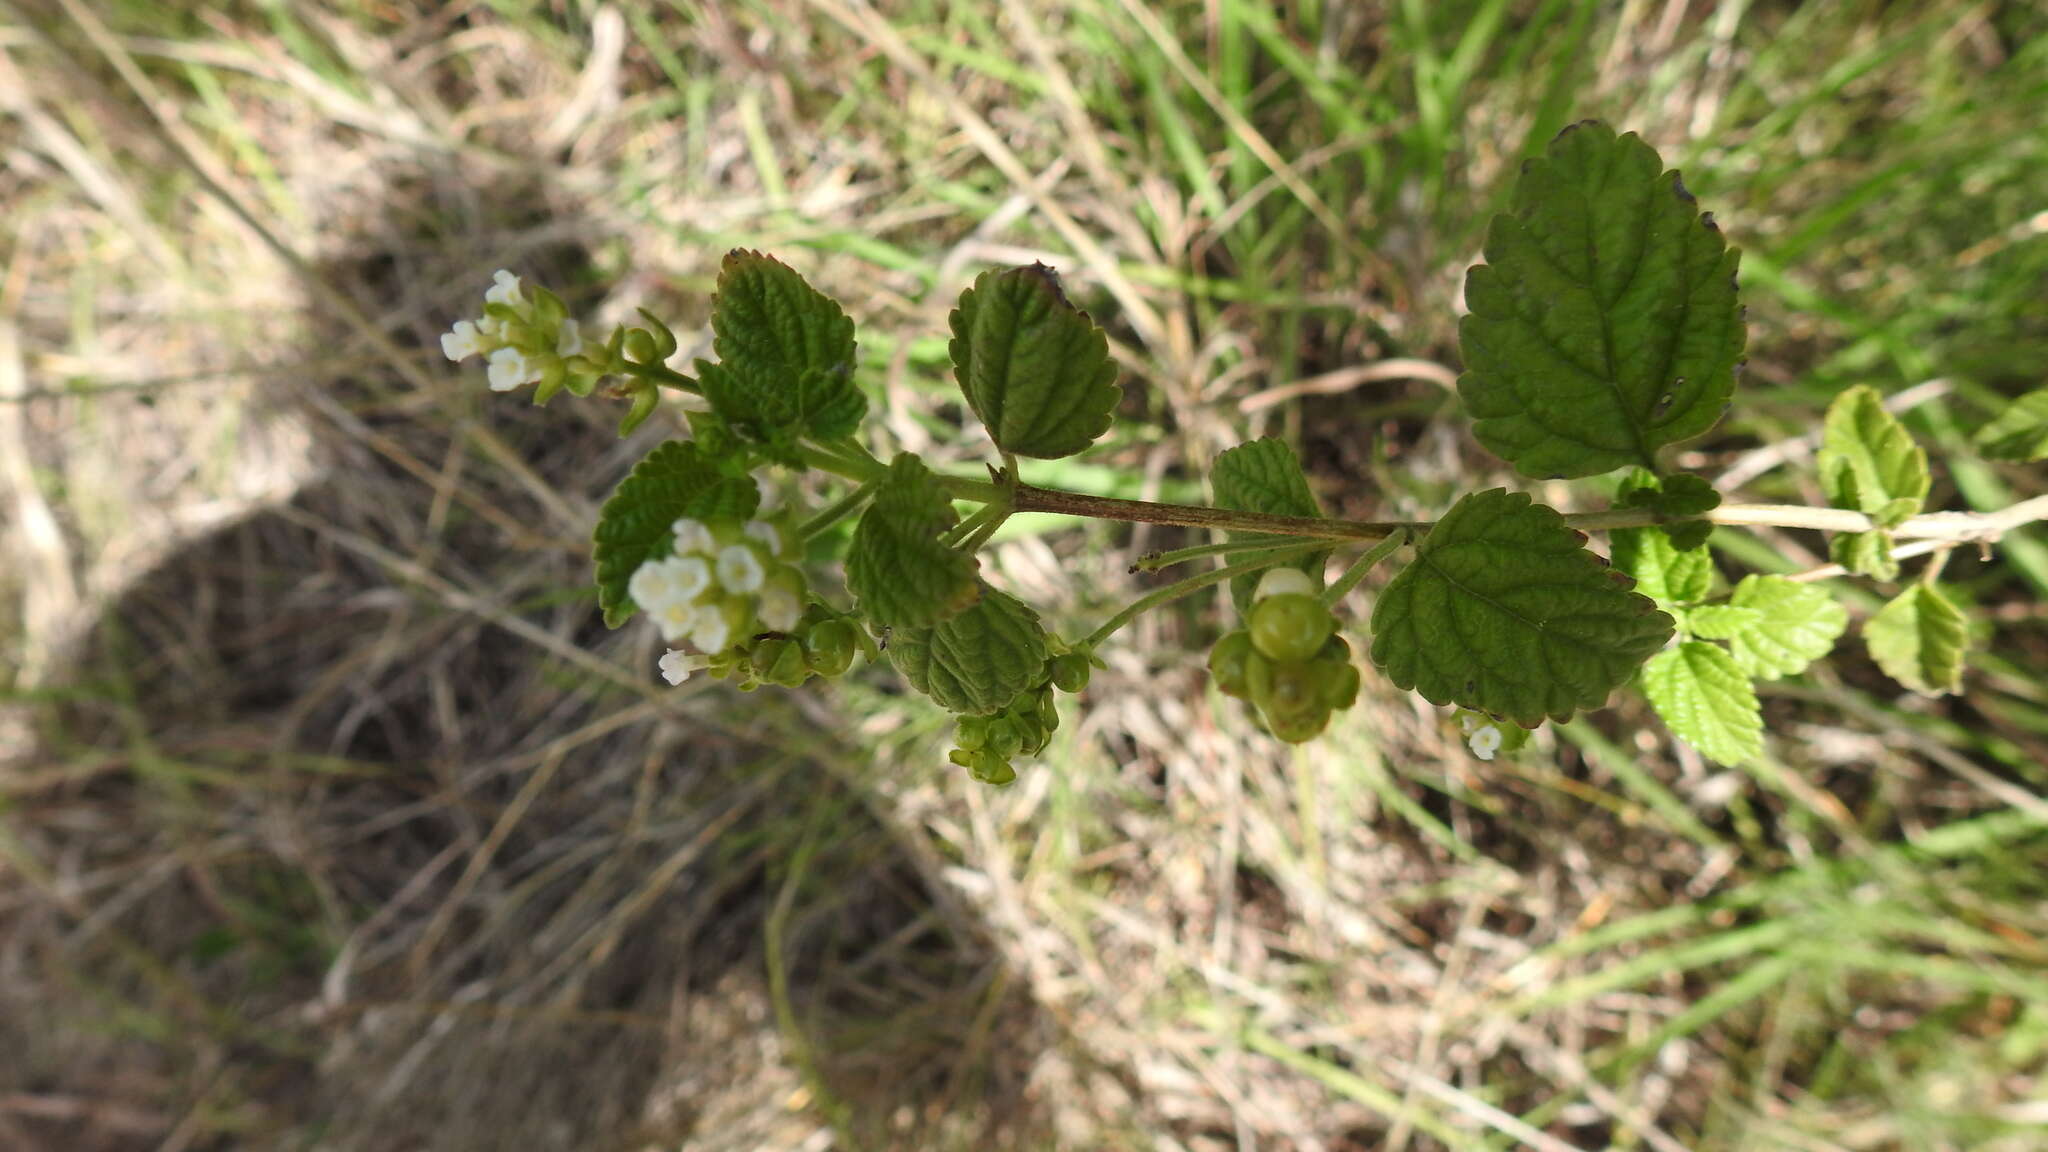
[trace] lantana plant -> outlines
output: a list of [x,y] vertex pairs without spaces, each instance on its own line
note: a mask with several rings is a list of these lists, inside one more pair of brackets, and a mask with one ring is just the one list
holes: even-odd
[[[910,451],[882,458],[855,375],[855,327],[840,307],[775,258],[745,250],[726,255],[712,304],[712,359],[676,370],[677,337],[650,313],[589,345],[557,295],[498,271],[479,315],[442,337],[450,360],[483,359],[492,389],[607,396],[626,404],[621,435],[645,423],[668,393],[702,398],[683,415],[690,435],[655,446],[604,504],[594,537],[598,602],[610,627],[643,614],[667,644],[658,672],[672,684],[700,671],[749,689],[843,675],[858,659],[886,664],[959,719],[951,760],[990,784],[1014,780],[1017,760],[1041,752],[1060,720],[1055,694],[1083,691],[1101,646],[1136,615],[1227,580],[1240,622],[1216,641],[1207,663],[1221,693],[1245,701],[1253,720],[1281,741],[1308,742],[1360,696],[1354,637],[1388,681],[1447,707],[1478,758],[1515,753],[1535,726],[1599,707],[1634,680],[1673,732],[1713,760],[1733,765],[1763,753],[1763,724],[1753,682],[1796,675],[1833,648],[1849,618],[1820,581],[1855,577],[1892,585],[1910,558],[1928,559],[1862,630],[1878,665],[1908,689],[1935,694],[1960,690],[1969,625],[1936,581],[1949,551],[2048,516],[2048,496],[1992,513],[1927,512],[1928,457],[1870,387],[1848,389],[1829,408],[1816,460],[1829,507],[1726,503],[1707,479],[1670,467],[1670,446],[1709,431],[1731,403],[1745,345],[1736,251],[1649,145],[1591,120],[1568,128],[1525,170],[1466,282],[1459,388],[1478,441],[1528,478],[1619,476],[1611,508],[1568,516],[1504,487],[1467,493],[1431,522],[1360,522],[1324,517],[1295,454],[1282,440],[1259,439],[1222,452],[1212,467],[1212,507],[1105,498],[1024,483],[1018,461],[1083,453],[1111,427],[1122,393],[1104,334],[1044,265],[987,270],[963,291],[950,318],[953,373],[993,452],[985,477],[939,473]],[[982,579],[978,554],[1009,516],[1027,510],[1219,531],[1221,540],[1143,557],[1144,570],[1200,565],[1196,573],[1146,593],[1084,637],[1053,636],[1030,606]],[[1707,546],[1714,531],[1766,525],[1831,532],[1831,566],[1794,575],[1752,573],[1725,589]],[[2048,455],[2048,391],[2025,396],[1978,436],[1986,455],[2035,461]],[[771,507],[759,472],[827,474],[841,489],[816,508]],[[810,579],[822,533],[857,517],[842,554],[843,588]],[[1369,572],[1397,559],[1406,563],[1377,593],[1368,622],[1339,615]]]

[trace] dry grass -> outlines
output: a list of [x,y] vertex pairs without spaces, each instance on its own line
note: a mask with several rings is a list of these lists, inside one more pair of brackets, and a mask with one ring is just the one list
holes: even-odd
[[[861,321],[864,378],[892,442],[969,466],[936,337],[956,289],[987,262],[1047,259],[1098,307],[1131,383],[1133,433],[1037,478],[1117,494],[1198,497],[1203,463],[1250,432],[1298,435],[1334,505],[1359,516],[1424,515],[1488,470],[1442,390],[1458,285],[1488,193],[1557,116],[1602,110],[1684,154],[1738,236],[1784,237],[1817,273],[1755,272],[1757,413],[1698,450],[1709,468],[1808,420],[1828,381],[1879,363],[1917,380],[1941,368],[1965,303],[2015,351],[1966,375],[1967,396],[2009,388],[2048,341],[2024,306],[2040,150],[1983,162],[1914,142],[1980,191],[1987,233],[1947,280],[1913,261],[1945,240],[1814,187],[1890,176],[1832,101],[1913,108],[1969,139],[2028,122],[2010,60],[2040,30],[2003,8],[1840,18],[1671,3],[1587,18],[1498,4],[1422,29],[1409,5],[1274,19],[1253,6],[1019,1],[990,7],[781,0],[742,5],[111,5],[29,4],[0,44],[7,275],[0,285],[2,637],[18,658],[0,725],[0,1148],[656,1148],[2032,1148],[2048,1042],[2042,827],[1972,779],[2039,794],[2047,712],[2036,559],[1951,569],[2015,626],[1969,707],[1900,707],[1852,656],[1769,704],[1783,738],[1756,774],[1725,773],[1675,750],[1635,704],[1539,738],[1529,757],[1482,771],[1434,709],[1377,683],[1331,738],[1292,755],[1255,735],[1199,674],[1216,605],[1148,618],[1124,634],[1044,763],[998,794],[941,769],[939,717],[880,673],[804,694],[655,689],[652,636],[595,621],[584,540],[598,500],[664,428],[619,443],[600,405],[522,409],[437,361],[433,339],[502,265],[552,285],[600,322],[653,307],[691,340],[719,254],[742,243],[792,258]],[[1098,617],[1131,593],[1128,560],[1164,535],[1049,522],[1006,533],[988,567],[1064,625]],[[1966,462],[1942,495],[1982,502],[2037,478]],[[1895,268],[1942,301],[1885,328],[1883,278]],[[1864,71],[1814,76],[1772,46],[1792,32]],[[1937,396],[1926,429],[1956,442],[1957,415]]]

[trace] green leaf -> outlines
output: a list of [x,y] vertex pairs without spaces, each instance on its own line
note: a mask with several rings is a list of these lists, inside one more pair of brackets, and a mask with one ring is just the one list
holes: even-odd
[[1416,558],[1384,589],[1374,609],[1372,658],[1397,686],[1417,690],[1434,704],[1455,703],[1532,726],[1547,717],[1563,721],[1580,709],[1598,707],[1671,637],[1674,622],[1647,598],[1630,591],[1553,509],[1532,503],[1527,495],[1495,489],[1466,496],[1439,521],[1416,549]]
[[1729,641],[1732,658],[1746,674],[1768,680],[1797,674],[1830,651],[1847,625],[1847,612],[1823,589],[1779,576],[1751,574],[1737,586],[1728,604],[1734,610],[1748,610],[1756,616],[1755,622],[1720,635]]
[[1851,573],[1888,581],[1897,577],[1900,565],[1893,556],[1889,533],[1881,530],[1838,533],[1830,540],[1830,556],[1833,562],[1840,565]]
[[949,349],[958,381],[968,401],[998,446],[1012,454],[1051,459],[1081,452],[1108,428],[1121,394],[1104,332],[1067,300],[1052,269],[1040,264],[984,273],[962,295],[950,318],[953,337]]
[[1926,454],[1894,416],[1883,408],[1879,392],[1867,386],[1857,386],[1840,393],[1828,408],[1818,462],[1823,487],[1834,506],[1861,512],[1893,525],[1918,511],[1929,489],[1930,479]]
[[[1275,515],[1319,517],[1323,514],[1312,492],[1294,450],[1283,440],[1268,437],[1238,445],[1219,454],[1211,471],[1215,504],[1221,508]],[[1245,611],[1261,574],[1250,574],[1232,578],[1231,587],[1233,599],[1240,612]],[[1292,562],[1319,581],[1330,552],[1324,549]],[[1234,541],[1285,540],[1273,534],[1232,532],[1227,537]]]
[[1485,262],[1468,273],[1459,342],[1467,370],[1458,383],[1481,443],[1529,477],[1588,476],[1631,464],[1654,467],[1657,448],[1704,433],[1719,419],[1731,396],[1735,371],[1746,339],[1736,293],[1737,255],[1653,149],[1633,134],[1618,137],[1606,126],[1591,121],[1569,127],[1551,143],[1546,157],[1524,164],[1509,214],[1494,218],[1485,241]]
[[1763,618],[1755,609],[1727,604],[1712,604],[1696,607],[1684,613],[1681,620],[1683,630],[1698,638],[1726,640],[1756,626]]
[[861,612],[874,624],[895,628],[928,627],[967,608],[976,599],[978,562],[972,555],[949,548],[940,539],[959,520],[939,481],[915,454],[901,453],[892,462],[857,524],[845,563],[848,586],[858,600]]
[[2039,389],[2020,396],[1996,418],[1977,432],[1973,440],[1980,451],[1990,458],[2028,462],[2048,459],[2048,389]]
[[1706,480],[1689,472],[1660,477],[1638,467],[1625,477],[1617,493],[1619,507],[1649,509],[1662,518],[1677,521],[1658,525],[1680,551],[1694,551],[1704,545],[1713,528],[1712,523],[1695,519],[1719,506],[1723,497]]
[[1613,566],[1636,581],[1636,590],[1667,608],[1706,598],[1712,588],[1714,571],[1708,550],[1681,551],[1666,533],[1658,528],[1614,529],[1610,534]]
[[607,626],[616,628],[637,611],[625,588],[633,573],[649,558],[667,554],[673,545],[672,525],[678,518],[713,519],[747,519],[759,505],[758,486],[750,476],[727,468],[694,441],[669,441],[657,446],[632,470],[602,507],[594,535],[594,554],[599,600]]
[[1724,765],[1737,765],[1762,754],[1760,707],[1749,679],[1721,646],[1701,641],[1689,641],[1655,655],[1643,669],[1642,686],[1651,703],[1669,728],[1705,756]]
[[977,603],[933,627],[901,629],[891,636],[889,658],[912,685],[952,712],[973,715],[992,715],[1010,704],[1020,692],[1042,681],[1049,652],[1044,632],[1031,609],[1010,595],[983,585]]
[[852,323],[836,302],[814,289],[788,266],[755,251],[730,251],[722,264],[712,308],[713,346],[720,363],[714,366],[699,360],[697,367],[707,400],[726,422],[761,442],[783,444],[804,435],[827,440],[852,434],[866,414],[867,400],[851,379],[856,348]]
[[1916,583],[1897,596],[1866,623],[1863,635],[1871,655],[1889,676],[1912,690],[1929,696],[1959,692],[1967,642],[1967,623],[1963,613],[1932,584]]

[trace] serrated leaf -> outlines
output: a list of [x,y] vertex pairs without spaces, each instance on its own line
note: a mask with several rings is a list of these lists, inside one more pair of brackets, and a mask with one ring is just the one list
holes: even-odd
[[759,505],[758,486],[751,476],[726,469],[694,441],[669,441],[657,446],[632,470],[602,507],[594,535],[594,558],[600,605],[607,626],[616,628],[637,610],[625,589],[632,575],[648,558],[665,554],[673,547],[672,525],[678,518],[713,519],[747,519]]
[[1725,765],[1737,765],[1762,754],[1760,707],[1749,679],[1722,647],[1702,641],[1689,641],[1655,655],[1643,669],[1642,686],[1647,697],[1670,730],[1708,758]]
[[1840,393],[1828,408],[1818,460],[1821,482],[1833,506],[1898,521],[1918,511],[1929,489],[1930,479],[1926,454],[1898,420],[1883,407],[1880,395],[1869,386],[1857,386]]
[[919,628],[933,625],[967,608],[976,599],[978,562],[973,556],[947,547],[940,539],[959,519],[938,480],[915,454],[901,453],[892,462],[856,526],[845,564],[847,583],[870,622],[891,628]]
[[1720,505],[1723,497],[1706,480],[1689,472],[1660,477],[1638,467],[1625,477],[1617,493],[1618,507],[1648,509],[1675,522],[1659,524],[1659,528],[1669,537],[1674,547],[1683,552],[1695,551],[1704,545],[1714,526],[1708,521],[1686,518],[1702,516]]
[[934,627],[902,629],[891,635],[889,658],[912,685],[949,710],[960,714],[991,715],[1011,703],[1020,692],[1040,682],[1045,676],[1044,664],[1049,655],[1045,634],[1034,611],[1010,595],[983,585],[978,602]]
[[1552,142],[1545,157],[1525,164],[1508,214],[1496,217],[1488,230],[1484,263],[1468,273],[1460,343],[1466,369],[1458,384],[1482,444],[1528,476],[1589,476],[1631,464],[1652,466],[1657,448],[1704,433],[1719,419],[1732,393],[1734,373],[1746,339],[1735,289],[1738,256],[1651,147],[1632,134],[1618,137],[1604,125],[1589,121],[1567,129]]
[[1532,726],[1547,717],[1563,721],[1577,710],[1598,707],[1671,637],[1674,622],[1647,598],[1626,589],[1617,574],[1583,546],[1584,537],[1567,526],[1557,513],[1522,494],[1493,489],[1463,497],[1417,546],[1415,559],[1382,591],[1373,614],[1372,658],[1400,688],[1414,689],[1435,704],[1454,703]]
[[1837,533],[1830,541],[1830,559],[1851,573],[1888,581],[1897,577],[1900,565],[1893,556],[1890,535],[1882,530]]
[[1757,625],[1763,617],[1755,609],[1727,604],[1713,604],[1695,607],[1683,615],[1683,624],[1686,631],[1699,638],[1713,640],[1727,640]]
[[985,272],[961,296],[950,317],[952,335],[949,350],[963,394],[998,446],[1009,452],[1037,458],[1058,458],[1082,451],[1108,428],[1121,394],[1104,332],[1067,300],[1052,269],[1040,264]]
[[1873,658],[1886,673],[1903,685],[1921,694],[1940,695],[1959,691],[1967,640],[1967,622],[1962,612],[1933,585],[1917,582],[1891,601],[1864,625],[1864,639]]
[[[1284,441],[1271,437],[1240,444],[1219,454],[1211,471],[1215,503],[1220,508],[1276,515],[1318,517],[1322,514],[1294,450]],[[1233,599],[1240,612],[1245,611],[1260,574],[1251,574],[1232,578],[1231,587]],[[1319,580],[1329,553],[1326,549],[1305,556],[1293,564]],[[1232,541],[1283,540],[1273,534],[1233,532],[1227,534]]]
[[1636,590],[1668,608],[1705,598],[1712,590],[1714,571],[1709,553],[1703,549],[1681,551],[1667,533],[1658,528],[1615,529],[1609,534],[1613,566],[1636,581]]
[[1996,459],[2030,462],[2048,459],[2048,389],[2039,389],[2020,396],[1992,421],[1975,433],[1974,442],[1983,455]]
[[829,440],[853,433],[865,415],[868,401],[851,379],[856,350],[853,325],[838,304],[809,285],[799,274],[780,262],[757,252],[734,250],[723,261],[713,302],[712,326],[719,365],[697,364],[706,399],[727,423],[764,443],[786,443],[802,435]]
[[1823,589],[1775,575],[1751,574],[1738,584],[1728,604],[1734,610],[1749,610],[1757,616],[1754,623],[1723,634],[1735,663],[1747,674],[1767,680],[1794,675],[1830,652],[1847,624],[1847,612]]

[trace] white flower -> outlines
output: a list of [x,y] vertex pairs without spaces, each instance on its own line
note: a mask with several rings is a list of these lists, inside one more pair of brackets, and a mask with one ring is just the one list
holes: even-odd
[[717,582],[728,591],[741,594],[752,593],[760,588],[765,578],[763,567],[753,551],[745,546],[736,544],[723,547],[717,555]]
[[1271,568],[1263,576],[1257,586],[1253,599],[1255,603],[1275,595],[1315,595],[1315,584],[1305,572],[1290,566]]
[[701,630],[706,618],[720,618],[716,610],[702,611],[694,603],[684,600],[671,600],[650,610],[664,641],[673,643],[696,630]]
[[523,306],[525,302],[520,291],[520,278],[503,269],[494,272],[494,285],[486,292],[485,297],[487,303],[508,305],[517,308]]
[[773,513],[779,509],[782,499],[781,488],[774,483],[771,474],[764,472],[754,476],[758,497],[758,511],[764,513]]
[[690,634],[690,641],[705,654],[716,654],[724,650],[731,637],[731,626],[724,612],[714,609],[699,613]]
[[771,555],[779,556],[782,551],[780,535],[774,526],[764,521],[752,520],[746,523],[743,530],[745,536],[762,542],[768,549]]
[[1503,743],[1503,736],[1497,726],[1487,725],[1476,729],[1468,738],[1468,745],[1474,756],[1483,761],[1491,761]]
[[689,679],[694,661],[686,652],[676,649],[668,649],[659,661],[659,669],[664,679],[671,685],[679,685]]
[[538,381],[541,377],[540,369],[532,364],[524,353],[515,348],[502,347],[489,355],[488,378],[491,390],[504,392],[513,390],[524,384]]
[[471,356],[482,354],[481,334],[476,323],[468,320],[457,321],[450,332],[441,335],[441,347],[447,359],[458,363]]
[[709,555],[716,551],[717,544],[707,526],[699,520],[686,517],[677,519],[672,526],[675,544],[674,549],[679,556],[697,553]]
[[778,583],[763,589],[757,605],[757,613],[763,625],[771,631],[788,632],[794,629],[802,619],[803,604],[800,598]]
[[556,354],[564,358],[581,354],[584,346],[578,321],[573,318],[567,318],[562,323],[557,343]]
[[629,579],[628,592],[632,599],[643,608],[653,611],[672,603],[694,603],[709,585],[711,573],[708,563],[701,557],[670,557],[644,562]]
[[476,329],[484,337],[493,341],[502,340],[505,334],[505,322],[496,317],[485,315],[475,322]]

